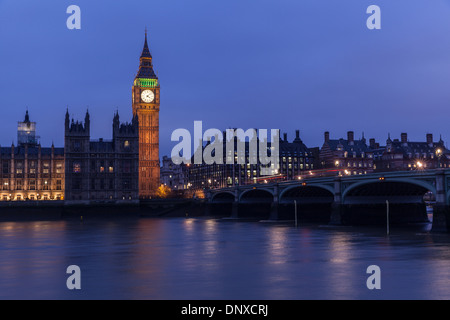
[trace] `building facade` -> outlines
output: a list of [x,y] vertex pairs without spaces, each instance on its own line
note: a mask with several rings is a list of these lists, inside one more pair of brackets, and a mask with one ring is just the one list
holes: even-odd
[[187,178],[187,168],[185,164],[177,165],[173,163],[172,159],[165,155],[162,160],[162,164],[160,174],[160,182],[165,185],[169,187],[173,191],[187,190],[188,185]]
[[280,173],[284,178],[286,180],[293,180],[309,174],[309,171],[316,169],[314,151],[307,147],[300,138],[300,134],[299,130],[296,130],[296,138],[291,142],[289,142],[286,132],[283,136],[283,140],[280,141]]
[[0,196],[1,201],[39,201],[64,200],[65,188],[65,176],[64,149],[52,146],[48,148],[41,147],[36,134],[36,123],[30,121],[29,115],[27,111],[23,122],[19,122],[17,134],[18,140],[17,147],[13,144],[9,147],[1,147],[0,158],[2,174],[1,177],[1,191]]
[[[241,155],[245,158],[245,164],[238,164],[237,160],[239,156],[236,140],[234,143],[234,164],[228,164],[227,160],[227,151],[224,144],[223,157],[223,164],[193,164],[187,165],[187,176],[188,188],[192,190],[201,190],[215,188],[221,188],[239,185],[276,182],[297,179],[315,169],[315,165],[314,152],[306,146],[300,138],[300,133],[297,129],[296,137],[292,142],[288,141],[287,134],[279,141],[279,167],[272,176],[261,175],[263,165],[259,161],[255,164],[250,163],[249,145],[246,141],[245,155]],[[224,141],[226,141],[226,135],[224,132]],[[270,142],[268,146],[270,149]]]
[[90,114],[86,112],[84,123],[72,120],[71,121],[67,110],[65,121],[65,141],[64,145],[65,155],[65,198],[67,203],[92,202],[137,202],[139,198],[138,180],[139,172],[139,144],[138,119],[134,116],[131,123],[120,123],[119,114],[114,114],[112,140],[107,141],[102,139],[96,140],[90,140]]
[[354,140],[354,131],[349,131],[347,134],[347,139],[330,139],[330,135],[329,132],[325,132],[323,145],[320,150],[320,159],[321,167],[328,170],[330,174],[343,175],[347,175],[366,174],[374,171],[373,152],[366,143],[364,136],[359,140]]
[[386,146],[374,150],[374,169],[377,171],[397,171],[420,170],[442,168],[448,168],[450,165],[450,152],[445,146],[444,142],[441,137],[437,142],[433,141],[433,134],[426,134],[426,141],[409,141],[406,133],[401,133],[401,138],[392,140],[389,135],[386,141]]
[[160,86],[158,78],[154,71],[152,63],[152,56],[149,49],[147,41],[147,34],[146,32],[144,47],[140,59],[140,66],[132,87],[132,105],[133,115],[138,117],[139,121],[139,194],[141,199],[148,199],[155,195],[157,190],[160,185],[159,137],[159,120],[160,98]]

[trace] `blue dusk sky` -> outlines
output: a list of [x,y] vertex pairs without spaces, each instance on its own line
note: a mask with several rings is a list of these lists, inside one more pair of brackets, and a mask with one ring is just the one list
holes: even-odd
[[[401,132],[407,132],[410,141],[424,141],[426,133],[433,133],[436,141],[441,133],[445,142],[450,140],[450,0],[388,0],[135,0],[70,0],[0,0],[0,145],[7,146],[16,140],[17,121],[22,121],[27,107],[44,146],[63,146],[65,110],[68,105],[71,116],[83,121],[87,107],[91,113],[91,139],[111,139],[113,113],[118,110],[122,121],[131,121],[131,86],[137,71],[144,40],[144,29],[148,27],[150,48],[161,85],[160,137],[160,156],[168,154],[176,143],[170,141],[172,130],[185,128],[193,132],[193,121],[202,120],[204,129],[251,128],[280,129],[292,139],[298,128],[303,140],[310,147],[323,145],[323,131],[330,131],[332,138],[346,137],[346,131],[353,130],[356,137],[374,138],[383,145],[389,132],[392,138],[399,138]],[[67,7],[73,4],[81,7],[81,30],[70,30],[66,28]],[[381,30],[368,30],[366,8],[373,3],[381,8]]]

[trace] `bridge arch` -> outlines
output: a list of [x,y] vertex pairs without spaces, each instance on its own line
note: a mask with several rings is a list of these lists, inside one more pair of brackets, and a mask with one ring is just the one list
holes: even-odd
[[304,190],[305,192],[306,190],[305,195],[307,194],[315,196],[324,196],[331,195],[332,198],[334,194],[334,190],[333,187],[325,185],[305,185],[307,186],[299,185],[296,185],[288,187],[281,191],[279,197],[281,202],[287,198],[293,196],[292,192]]
[[390,223],[428,222],[428,219],[424,197],[428,191],[435,192],[435,186],[427,181],[410,178],[404,178],[400,179],[373,180],[355,183],[344,190],[342,197],[342,204],[345,212],[342,217],[343,224],[386,224],[386,209],[389,204],[389,211]]
[[279,202],[280,206],[279,211],[279,216],[281,220],[293,220],[297,218],[301,221],[310,222],[314,222],[329,223],[332,210],[332,204],[334,200],[334,189],[330,186],[305,184],[307,185],[298,185],[298,184],[285,189],[280,193]]
[[256,188],[247,190],[240,194],[239,201],[239,217],[243,218],[256,217],[263,219],[268,219],[270,216],[275,203],[274,200],[274,196],[272,190],[266,189],[264,188],[260,189]]
[[248,202],[253,200],[251,199],[254,199],[260,201],[264,199],[268,200],[264,202],[272,202],[273,200],[273,191],[265,188],[261,189],[257,188],[259,189],[250,189],[245,191],[240,194],[239,198],[239,202]]
[[229,191],[222,191],[213,194],[210,201],[213,203],[227,203],[232,202],[235,200],[235,196],[233,192]]
[[412,185],[425,189],[425,193],[426,191],[430,191],[436,194],[436,189],[434,185],[425,181],[409,178],[400,178],[402,179],[394,178],[390,178],[382,181],[378,180],[363,181],[355,183],[351,185],[342,192],[342,202],[345,202],[346,197],[353,193],[357,189],[362,187],[366,185],[388,183],[400,183]]

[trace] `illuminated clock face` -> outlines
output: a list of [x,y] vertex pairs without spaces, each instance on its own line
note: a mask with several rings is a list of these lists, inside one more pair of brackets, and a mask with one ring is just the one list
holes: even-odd
[[149,103],[153,101],[154,99],[154,95],[153,91],[149,90],[144,90],[141,94],[141,98],[143,102]]

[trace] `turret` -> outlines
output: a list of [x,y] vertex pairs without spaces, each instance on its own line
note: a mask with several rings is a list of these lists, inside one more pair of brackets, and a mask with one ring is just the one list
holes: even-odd
[[90,117],[88,109],[86,112],[85,119],[85,129],[88,135],[90,134]]
[[70,126],[70,117],[68,108],[67,107],[65,118],[65,130],[68,131]]

